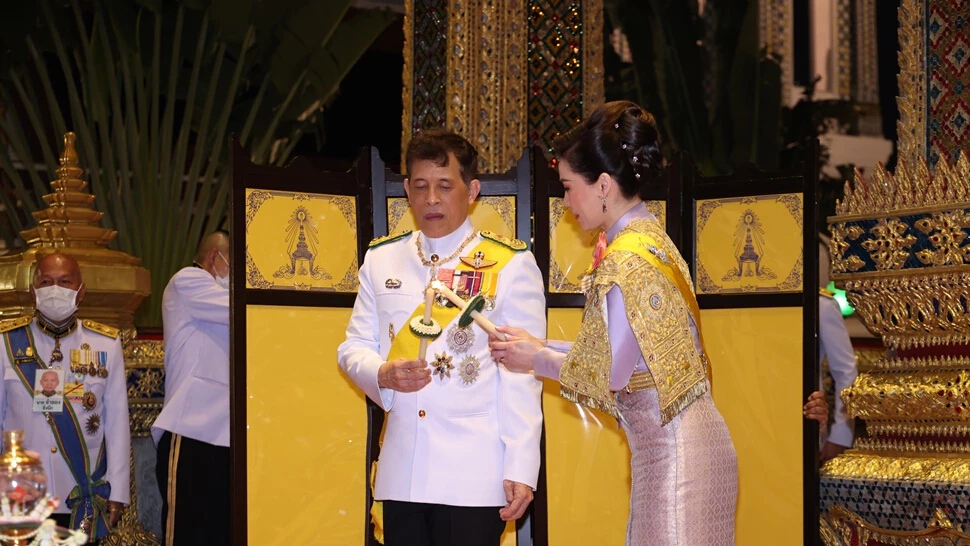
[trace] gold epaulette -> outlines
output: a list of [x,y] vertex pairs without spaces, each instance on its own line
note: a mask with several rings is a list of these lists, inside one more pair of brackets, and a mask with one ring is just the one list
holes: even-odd
[[81,322],[83,328],[100,334],[113,339],[117,339],[120,333],[119,329],[92,320],[86,319]]
[[413,230],[406,230],[396,234],[391,234],[380,237],[375,238],[369,243],[368,248],[372,249],[377,247],[394,241],[399,240],[411,234]]
[[526,243],[517,239],[511,239],[502,235],[489,231],[481,231],[480,234],[483,238],[493,241],[517,252],[525,251],[528,247]]
[[834,299],[835,295],[835,293],[825,288],[819,288],[819,295],[830,299]]
[[24,316],[4,320],[0,320],[0,333],[5,333],[30,324],[33,320],[33,317],[29,316]]

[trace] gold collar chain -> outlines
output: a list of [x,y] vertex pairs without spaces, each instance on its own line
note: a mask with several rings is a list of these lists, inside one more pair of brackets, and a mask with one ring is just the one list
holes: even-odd
[[448,262],[459,256],[468,244],[478,236],[479,232],[475,230],[462,242],[454,253],[444,259],[440,259],[437,254],[432,254],[429,260],[423,252],[421,239],[420,235],[416,240],[416,244],[419,258],[424,266],[430,266],[435,270],[439,264]]

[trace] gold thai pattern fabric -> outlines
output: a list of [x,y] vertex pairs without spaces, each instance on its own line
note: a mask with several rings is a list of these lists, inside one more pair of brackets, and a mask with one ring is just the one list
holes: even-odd
[[[618,286],[625,302],[628,320],[636,337],[646,365],[653,377],[658,392],[662,422],[666,424],[708,390],[704,357],[694,344],[691,326],[692,308],[696,310],[696,302],[686,264],[659,224],[651,220],[637,220],[620,232],[609,246],[603,259],[593,271],[580,333],[563,364],[560,375],[561,393],[564,398],[618,417],[614,395],[609,389],[612,355],[607,326],[606,295],[613,286]],[[701,326],[695,317],[694,322],[699,331]]]

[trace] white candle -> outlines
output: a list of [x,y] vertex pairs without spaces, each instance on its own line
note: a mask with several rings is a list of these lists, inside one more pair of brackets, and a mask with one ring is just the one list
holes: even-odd
[[[425,295],[426,295],[425,307],[423,319],[423,323],[427,325],[431,323],[432,314],[435,291],[434,289],[429,287],[426,291]],[[420,340],[418,360],[422,360],[426,359],[427,351],[429,343],[429,338],[422,336]]]
[[[474,310],[469,314],[475,323],[492,336],[502,341],[506,341],[505,335],[497,330],[496,325],[479,312]],[[456,306],[463,311],[467,308],[467,302],[438,280],[432,283],[432,287],[444,296]]]

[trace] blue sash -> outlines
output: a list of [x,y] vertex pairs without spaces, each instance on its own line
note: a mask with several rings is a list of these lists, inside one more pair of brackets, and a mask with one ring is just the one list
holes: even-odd
[[[97,540],[109,534],[107,502],[112,488],[104,478],[107,466],[104,439],[102,442],[93,472],[89,475],[87,469],[92,467],[82,430],[71,403],[65,400],[63,405],[64,411],[57,413],[48,413],[50,425],[61,454],[71,471],[77,485],[71,491],[64,503],[71,509],[71,529],[79,529],[84,519],[90,517],[93,523],[88,530],[91,540]],[[29,325],[5,333],[4,338],[8,354],[13,368],[30,394],[34,395],[34,383],[36,371],[41,368],[41,362],[34,345]]]

